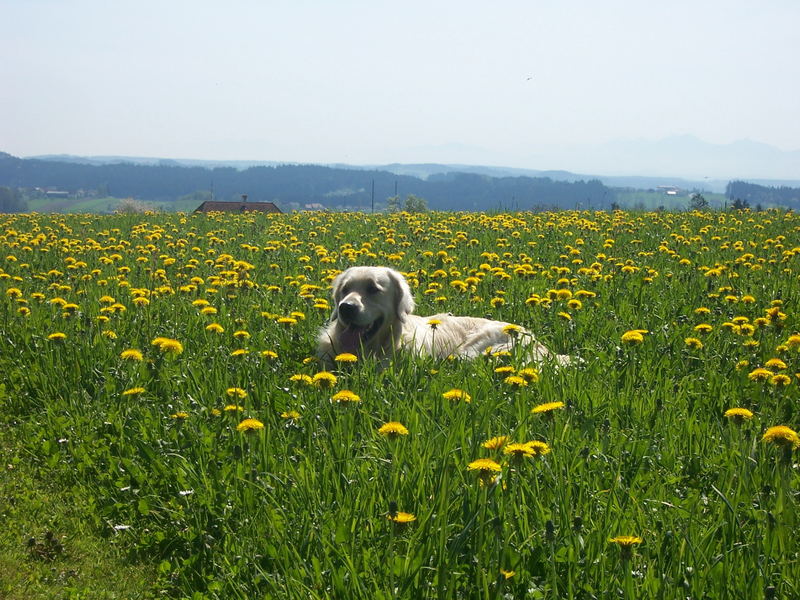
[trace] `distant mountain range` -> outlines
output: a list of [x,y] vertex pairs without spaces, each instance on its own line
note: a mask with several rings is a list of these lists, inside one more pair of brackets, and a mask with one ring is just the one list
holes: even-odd
[[[466,173],[494,177],[545,177],[557,181],[573,182],[597,179],[608,187],[650,189],[660,186],[677,186],[684,189],[723,193],[729,180],[741,179],[768,186],[800,187],[800,151],[786,151],[761,143],[744,140],[725,145],[711,144],[690,136],[676,136],[657,141],[628,140],[611,142],[602,145],[565,147],[532,152],[529,158],[530,163],[578,165],[581,172],[562,170],[539,170],[513,167],[431,163],[356,165],[333,163],[321,165],[339,169],[388,171],[395,174],[426,179],[434,175],[453,173]],[[168,159],[154,157],[43,155],[30,158],[90,165],[103,165],[124,163],[155,166],[180,166],[212,168],[227,167],[239,170],[260,166],[299,165],[288,161]]]

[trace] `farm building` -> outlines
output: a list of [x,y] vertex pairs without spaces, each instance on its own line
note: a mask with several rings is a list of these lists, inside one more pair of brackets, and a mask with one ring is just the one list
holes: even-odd
[[282,212],[274,203],[270,202],[225,201],[205,201],[196,208],[194,212],[255,212],[278,213]]

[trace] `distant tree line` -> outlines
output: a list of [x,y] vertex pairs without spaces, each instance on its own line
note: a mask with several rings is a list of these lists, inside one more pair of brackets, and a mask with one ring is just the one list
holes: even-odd
[[0,187],[0,213],[10,213],[25,212],[27,209],[27,204],[17,188],[4,187]]
[[476,174],[452,173],[431,176],[426,180],[384,171],[374,171],[306,165],[259,166],[241,170],[229,167],[212,168],[176,166],[168,164],[142,165],[127,163],[97,165],[34,159],[22,159],[0,152],[0,184],[16,188],[57,188],[61,190],[102,190],[104,194],[147,201],[167,202],[193,195],[199,199],[213,196],[219,200],[237,200],[246,193],[251,201],[273,201],[283,204],[319,203],[326,207],[371,208],[373,183],[376,205],[385,207],[387,198],[395,196],[424,198],[429,208],[440,210],[529,210],[536,207],[568,209],[577,208],[608,209],[614,200],[613,191],[597,180],[572,182],[554,181],[548,178],[514,177],[498,178]]
[[730,181],[726,188],[726,196],[736,208],[741,208],[772,205],[796,209],[800,208],[800,188],[795,188],[784,186],[776,187],[759,185],[742,181]]

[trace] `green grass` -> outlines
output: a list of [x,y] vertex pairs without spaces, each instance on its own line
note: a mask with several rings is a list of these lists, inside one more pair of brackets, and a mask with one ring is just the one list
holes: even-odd
[[0,597],[8,600],[64,598],[83,599],[150,598],[158,596],[160,579],[156,569],[151,563],[127,561],[128,549],[112,537],[101,537],[93,526],[80,491],[61,481],[58,471],[37,465],[22,441],[16,438],[16,427],[6,423],[0,429],[0,517],[4,525],[0,532]]
[[[38,498],[58,497],[79,509],[36,519],[14,512],[3,562],[19,561],[28,530],[38,539],[68,512],[67,539],[88,538],[89,548],[76,554],[146,591],[201,598],[760,598],[771,585],[779,597],[798,596],[797,456],[760,440],[768,426],[783,424],[797,430],[799,354],[789,336],[798,331],[798,221],[793,214],[772,211],[758,214],[644,213],[397,214],[0,216],[0,328],[2,369],[8,376],[0,413],[14,432],[8,450],[33,469],[16,484]],[[525,367],[523,355],[466,361],[400,357],[384,370],[367,360],[337,371],[333,390],[291,381],[294,374],[314,375],[321,367],[311,357],[316,333],[330,313],[322,302],[333,274],[352,264],[391,264],[409,274],[420,314],[448,311],[523,323],[555,351],[583,357],[582,366],[558,370],[542,364],[538,382],[517,389],[494,373],[498,365]],[[551,453],[518,462],[482,443],[501,434],[513,441],[545,441]],[[791,385],[752,381],[747,374],[780,355]],[[477,458],[492,458],[502,465],[501,479],[483,486],[467,466]],[[376,431],[387,421],[401,421],[411,433],[392,441]],[[738,426],[722,414],[735,405],[753,410],[755,419]],[[608,540],[621,534],[643,538],[628,556]],[[180,340],[183,353],[167,355],[151,342],[158,336]],[[346,407],[331,402],[332,394],[347,388],[362,398]],[[551,419],[530,412],[538,403],[564,401]],[[417,518],[406,526],[394,525],[387,516],[396,508]],[[641,344],[623,344],[621,335],[631,329],[648,330]],[[469,391],[472,402],[446,400],[442,395],[453,387]],[[249,435],[236,429],[247,416],[261,422],[264,428]],[[732,327],[735,316],[759,325],[752,333]],[[143,362],[121,359],[125,349],[141,350]],[[475,286],[463,293],[449,284],[456,279]],[[688,348],[686,337],[701,337],[703,349]],[[87,570],[84,590],[102,583]],[[694,330],[703,321],[713,326],[707,335]],[[56,331],[68,335],[62,343],[46,338]],[[237,399],[228,389],[243,388],[247,397]],[[295,325],[277,322],[295,311]],[[298,420],[281,416],[290,409],[302,414]],[[203,299],[217,314],[201,314]],[[224,333],[205,329],[216,321]]]

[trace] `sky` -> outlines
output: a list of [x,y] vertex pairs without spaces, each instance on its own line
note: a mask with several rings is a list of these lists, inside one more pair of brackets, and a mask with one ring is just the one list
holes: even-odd
[[[748,139],[786,151],[800,151],[800,34],[800,3],[796,0],[643,2],[639,0],[416,1],[136,0],[0,0],[0,150],[19,156],[50,154],[149,156],[180,158],[367,164],[441,162],[628,174],[646,168],[635,161],[636,151],[617,161],[611,149],[628,142],[647,143],[687,135],[717,146]],[[774,176],[800,178],[799,153]],[[687,168],[676,155],[674,163],[651,166],[683,173]]]

